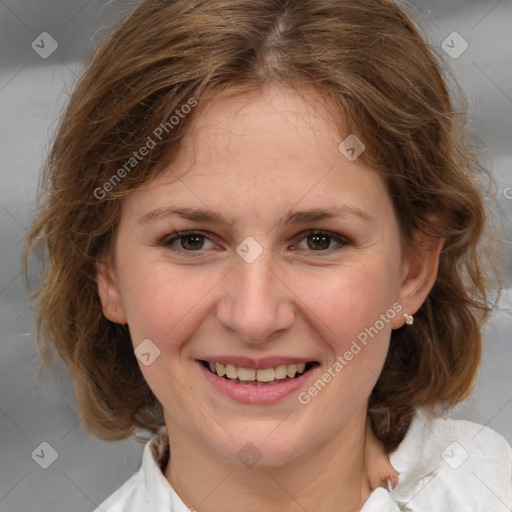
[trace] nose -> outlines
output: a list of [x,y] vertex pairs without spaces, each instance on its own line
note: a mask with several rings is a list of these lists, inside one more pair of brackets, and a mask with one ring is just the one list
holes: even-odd
[[276,274],[276,270],[270,259],[263,254],[255,261],[248,263],[238,257],[231,272],[229,272],[223,285],[222,295],[217,306],[217,318],[220,324],[243,342],[253,344],[261,344],[272,340],[281,335],[292,326],[295,318],[295,310],[293,304],[293,294],[282,279]]

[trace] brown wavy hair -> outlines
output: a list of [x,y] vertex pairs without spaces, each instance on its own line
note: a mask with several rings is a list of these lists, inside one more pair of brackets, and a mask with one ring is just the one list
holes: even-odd
[[[416,316],[414,326],[393,330],[384,369],[369,399],[369,413],[376,436],[392,451],[404,437],[416,408],[423,406],[451,406],[470,395],[481,356],[481,328],[490,311],[488,278],[479,248],[485,222],[481,177],[487,174],[475,156],[464,125],[466,106],[454,106],[454,92],[461,92],[436,53],[403,10],[388,0],[147,0],[122,19],[89,60],[62,117],[44,171],[41,204],[25,245],[24,264],[30,250],[38,248],[45,263],[43,281],[35,296],[38,304],[37,341],[45,368],[58,352],[70,371],[85,427],[99,438],[116,440],[145,431],[154,432],[163,424],[162,407],[145,382],[134,355],[128,328],[105,319],[97,292],[95,265],[112,247],[124,198],[159,173],[176,153],[180,139],[208,100],[257,89],[270,82],[298,90],[314,89],[327,104],[340,130],[340,141],[351,132],[364,142],[366,150],[359,158],[383,176],[398,216],[404,252],[412,247],[416,230],[445,240],[435,284]],[[173,114],[179,114],[192,99],[199,105],[168,131],[128,172],[125,164]]]

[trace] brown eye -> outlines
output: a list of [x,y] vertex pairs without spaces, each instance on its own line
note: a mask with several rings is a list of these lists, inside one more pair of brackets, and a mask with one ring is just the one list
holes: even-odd
[[198,250],[202,248],[204,244],[205,238],[203,235],[194,234],[192,235],[181,236],[179,239],[181,248],[187,250]]
[[170,236],[167,237],[160,243],[165,247],[175,252],[202,252],[215,249],[215,244],[211,241],[209,237],[200,232],[188,231],[184,231],[180,232],[175,232]]
[[311,230],[303,233],[296,247],[301,250],[309,251],[330,253],[342,249],[348,245],[350,245],[350,243],[347,239],[340,235],[325,231]]
[[323,250],[328,249],[331,243],[331,236],[323,233],[308,235],[307,240],[308,248],[314,250]]

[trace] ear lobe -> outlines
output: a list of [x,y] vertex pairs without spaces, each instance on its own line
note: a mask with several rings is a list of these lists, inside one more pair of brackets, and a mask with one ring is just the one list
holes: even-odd
[[[405,264],[405,269],[402,282],[399,291],[398,301],[403,307],[403,314],[412,315],[418,311],[430,292],[436,280],[439,264],[440,253],[445,239],[422,234],[415,237],[415,246],[412,250]],[[394,329],[401,327],[406,322],[403,316],[397,315],[392,323]]]
[[102,306],[104,316],[110,321],[121,324],[127,324],[127,320],[120,291],[117,283],[117,279],[110,263],[102,261],[96,264],[96,278],[98,293]]

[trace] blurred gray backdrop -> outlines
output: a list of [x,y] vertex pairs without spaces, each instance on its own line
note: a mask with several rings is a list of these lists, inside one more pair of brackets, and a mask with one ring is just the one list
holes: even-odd
[[[143,446],[133,441],[107,443],[88,437],[81,427],[68,376],[62,367],[35,384],[37,355],[34,343],[33,314],[27,306],[21,272],[20,254],[24,235],[33,211],[40,172],[58,118],[84,61],[105,35],[109,25],[139,2],[88,0],[2,0],[0,4],[0,144],[1,152],[0,189],[0,512],[86,512],[92,510],[138,469]],[[426,36],[439,50],[462,86],[471,108],[470,125],[482,141],[479,147],[484,162],[492,168],[496,182],[495,191],[498,201],[493,207],[493,218],[502,231],[505,241],[500,262],[506,277],[506,288],[492,323],[487,330],[485,355],[475,394],[451,414],[492,427],[512,443],[512,170],[512,2],[508,0],[491,1],[461,0],[418,0],[414,3],[402,1],[416,13]],[[32,287],[37,284],[37,266],[29,274]]]

